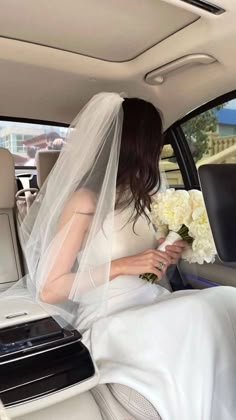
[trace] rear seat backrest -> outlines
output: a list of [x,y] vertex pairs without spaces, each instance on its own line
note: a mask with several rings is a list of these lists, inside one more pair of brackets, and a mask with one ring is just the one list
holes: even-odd
[[41,188],[48,176],[56,162],[59,156],[60,152],[61,151],[53,151],[43,150],[38,152],[36,157],[37,175],[37,183],[39,188]]
[[15,191],[16,187],[15,180],[15,171],[13,158],[10,152],[6,149],[0,147],[0,290],[3,290],[22,277],[22,274],[19,255],[18,243],[16,234],[15,219]]
[[[52,151],[42,150],[37,153],[36,157],[37,177],[37,184],[40,189],[51,171],[59,156],[60,151]],[[20,229],[23,220],[28,212],[30,207],[33,203],[37,195],[37,190],[33,188],[25,189],[20,191],[16,194],[17,216],[17,220],[18,234],[21,244],[22,244],[21,230]],[[23,260],[24,269],[26,273],[27,271],[26,262],[27,261]]]

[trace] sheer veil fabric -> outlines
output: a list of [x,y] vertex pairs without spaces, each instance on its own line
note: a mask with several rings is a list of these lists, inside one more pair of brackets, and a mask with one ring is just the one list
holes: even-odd
[[[71,269],[73,277],[72,285],[68,292],[68,284],[65,284],[67,298],[63,303],[54,305],[43,304],[46,310],[53,315],[60,315],[65,322],[73,323],[80,303],[87,307],[87,311],[91,311],[93,320],[99,318],[106,309],[106,295],[109,279],[111,256],[111,247],[116,191],[116,183],[123,118],[122,103],[124,99],[119,94],[113,93],[101,93],[94,96],[76,117],[68,130],[65,145],[56,164],[37,197],[22,225],[21,233],[23,245],[23,250],[28,269],[28,275],[14,287],[5,293],[4,297],[18,296],[25,293],[26,286],[35,300],[41,304],[40,295],[48,275],[61,256],[60,252],[74,221],[85,206],[78,201],[78,207],[69,219],[60,228],[60,217],[66,205],[72,196],[82,189],[93,192],[95,204],[88,233],[79,252],[75,263]],[[102,245],[95,240],[101,229],[103,233]]]

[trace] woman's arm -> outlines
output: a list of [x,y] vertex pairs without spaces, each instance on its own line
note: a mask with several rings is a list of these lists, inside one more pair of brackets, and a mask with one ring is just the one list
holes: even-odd
[[[64,239],[59,252],[55,259],[53,265],[46,278],[42,289],[40,292],[40,299],[47,303],[53,304],[67,299],[70,293],[76,274],[71,271],[88,232],[96,206],[96,196],[90,191],[81,189],[72,196],[65,208],[60,218],[57,231],[59,232],[69,223],[69,229]],[[111,262],[110,273],[109,279],[111,280],[120,275],[139,275],[145,273],[155,273],[160,281],[171,262],[170,254],[164,252],[152,249],[150,249],[138,254],[118,259]],[[90,285],[86,277],[84,283],[80,285],[80,293],[87,292]],[[161,262],[163,265],[161,270],[157,268]]]
[[[185,241],[176,241],[173,245],[167,246],[166,251],[164,252],[152,249],[147,250],[139,254],[133,255],[135,256],[126,257],[115,260],[111,262],[110,278],[111,280],[117,276],[126,274],[133,275],[138,275],[146,273],[151,273],[155,274],[160,282],[167,269],[169,265],[177,263],[186,245]],[[165,240],[164,238],[159,240],[159,243],[161,243]],[[158,269],[161,263],[162,269]]]
[[124,257],[112,261],[111,265],[110,276],[110,280],[120,275],[138,275],[146,273],[152,273],[156,275],[159,282],[165,273],[167,268],[171,262],[170,258],[166,252],[160,251],[153,249],[149,249],[143,252],[132,256]]
[[65,207],[59,221],[57,230],[58,234],[68,223],[68,231],[65,237],[51,269],[46,278],[42,289],[40,292],[40,299],[45,302],[51,304],[62,301],[68,298],[75,276],[71,271],[76,260],[78,253],[81,248],[88,231],[91,224],[96,205],[96,201],[95,194],[88,190],[82,189],[75,192]]

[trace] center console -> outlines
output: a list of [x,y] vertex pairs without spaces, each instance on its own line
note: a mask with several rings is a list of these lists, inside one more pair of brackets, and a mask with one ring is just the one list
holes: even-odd
[[[16,412],[24,414],[28,410],[34,410],[34,402],[37,401],[37,406],[43,407],[62,400],[90,389],[97,384],[98,378],[93,361],[88,350],[83,343],[81,334],[70,326],[62,328],[59,323],[35,304],[23,303],[21,312],[19,309],[19,300],[14,306],[14,299],[10,303],[12,308],[17,305],[18,312],[9,311],[9,305],[5,304],[5,316],[4,312],[4,303],[1,302],[0,317],[0,399],[6,408],[15,416]],[[36,308],[37,316],[32,313],[32,308]]]

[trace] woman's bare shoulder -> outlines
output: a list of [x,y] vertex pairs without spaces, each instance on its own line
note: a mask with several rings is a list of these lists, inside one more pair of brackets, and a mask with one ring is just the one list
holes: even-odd
[[69,209],[73,211],[73,212],[84,213],[94,213],[96,206],[97,201],[97,197],[95,193],[89,189],[81,188],[73,193],[68,202],[67,207]]

